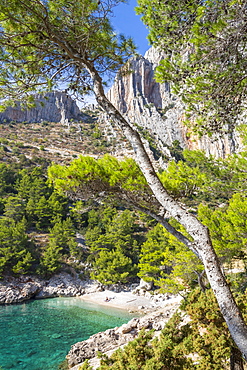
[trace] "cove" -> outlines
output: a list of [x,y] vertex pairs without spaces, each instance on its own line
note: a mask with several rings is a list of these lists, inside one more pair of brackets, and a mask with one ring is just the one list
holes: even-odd
[[129,321],[134,316],[123,310],[93,304],[84,301],[79,298],[51,298],[53,299],[35,300],[20,304],[0,306],[0,370],[57,370],[59,366],[64,360],[72,345],[79,341],[87,339],[93,334],[118,326]]

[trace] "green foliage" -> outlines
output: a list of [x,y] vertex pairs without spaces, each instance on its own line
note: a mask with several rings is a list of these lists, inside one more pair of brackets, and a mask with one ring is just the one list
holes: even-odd
[[136,219],[134,215],[131,211],[127,210],[122,211],[118,211],[114,208],[108,207],[102,207],[98,210],[91,210],[89,213],[88,223],[88,227],[85,235],[87,242],[92,252],[96,252],[102,248],[112,249],[117,246],[121,247],[121,249],[125,251],[126,254],[134,258],[136,253],[135,246],[135,236],[133,232],[138,229],[136,223]]
[[201,171],[198,167],[191,168],[186,162],[182,161],[177,162],[171,161],[169,164],[167,171],[163,171],[160,175],[161,180],[168,192],[172,194],[176,199],[189,198],[196,193],[199,189],[203,188],[208,180],[206,174]]
[[[34,260],[34,259],[30,251],[23,250],[22,253],[19,254],[18,258],[18,262],[12,267],[12,271],[17,274],[24,274],[29,272],[30,270],[30,268]],[[16,257],[16,254],[15,255]]]
[[[0,165],[2,171],[0,175],[0,210],[1,214],[0,223],[0,274],[9,273],[18,274],[39,271],[53,273],[61,266],[61,262],[72,255],[75,256],[80,256],[75,239],[75,229],[70,218],[65,219],[68,209],[68,200],[62,196],[55,193],[53,188],[49,187],[46,181],[46,175],[45,170],[40,167],[30,167],[25,168],[26,163],[18,163],[18,167],[14,164],[5,165]],[[49,243],[46,245],[42,242],[35,245],[34,237],[40,232],[45,234],[40,238],[46,240],[45,236],[49,228],[51,232]]]
[[67,204],[67,200],[57,194],[54,193],[48,185],[42,169],[37,167],[32,170],[23,169],[19,171],[17,180],[15,186],[16,191],[18,192],[18,196],[13,197],[6,200],[5,209],[5,214],[7,215],[12,213],[14,218],[14,212],[16,217],[20,217],[24,214],[27,219],[30,226],[35,226],[39,229],[48,228],[57,218],[64,217],[66,213]]
[[233,154],[225,159],[216,159],[212,156],[207,157],[202,151],[192,151],[187,149],[183,151],[183,161],[176,162],[172,161],[168,163],[167,170],[162,172],[159,176],[162,182],[172,196],[181,200],[188,205],[196,208],[200,202],[206,202],[210,205],[215,206],[228,201],[236,191],[245,191],[247,182],[246,171],[247,164],[246,159],[246,153],[242,152],[237,155]]
[[57,246],[53,240],[51,240],[45,250],[41,258],[41,265],[44,271],[48,271],[49,273],[53,273],[57,271],[61,266],[62,254],[61,252],[63,247]]
[[[189,324],[192,331],[189,338],[191,350],[199,356],[196,368],[201,370],[208,369],[213,369],[220,370],[229,368],[229,360],[232,350],[235,346],[219,309],[215,298],[211,290],[207,290],[206,293],[202,293],[199,289],[197,289],[190,293],[187,299],[183,303],[182,307],[190,317],[192,321]],[[239,295],[238,299],[237,299],[243,314],[246,316],[246,299],[245,295]]]
[[49,240],[51,244],[60,247],[63,252],[63,254],[67,254],[72,256],[76,256],[78,253],[76,239],[76,231],[74,226],[70,218],[65,219],[67,220],[60,220],[57,222],[55,224],[50,230],[49,236]]
[[0,196],[4,196],[4,195],[9,193],[14,192],[14,190],[13,185],[16,179],[16,174],[14,170],[12,169],[11,169],[10,165],[4,163],[0,163]]
[[[146,205],[151,210],[158,212],[160,206],[153,202],[145,180],[138,167],[131,158],[120,161],[108,155],[98,160],[88,157],[81,157],[73,161],[69,167],[54,165],[49,169],[49,186],[44,170],[38,167],[22,169],[4,164],[0,175],[1,183],[0,191],[2,195],[0,208],[5,219],[16,224],[22,220],[23,216],[27,219],[27,227],[47,233],[49,230],[49,243],[40,247],[23,246],[24,251],[17,262],[6,248],[2,262],[2,271],[9,269],[14,272],[32,270],[35,261],[37,266],[42,261],[43,272],[55,272],[62,264],[81,259],[90,263],[93,270],[92,275],[104,283],[127,281],[137,274],[145,280],[152,281],[164,291],[177,292],[197,284],[197,280],[202,271],[202,266],[195,256],[190,252],[161,226],[157,225],[147,235],[143,244],[145,228],[151,226],[150,219],[127,210],[118,210],[114,207],[106,206],[88,211],[95,203],[78,202],[76,206],[71,204],[70,212],[73,218],[67,218],[68,201],[62,194],[71,192],[73,196],[83,198],[82,194],[90,197],[98,194],[101,200],[102,192],[107,192],[107,204],[121,204],[122,198],[130,200],[130,204]],[[199,206],[199,214],[203,222],[209,226],[215,246],[222,261],[230,263],[235,258],[245,261],[245,215],[244,211],[246,182],[246,152],[241,153],[217,160],[211,157],[207,158],[202,152],[184,150],[180,161],[168,163],[167,170],[160,174],[161,181],[166,184],[170,193],[196,207],[202,199],[209,207]],[[79,249],[75,240],[75,222],[87,239],[84,250]],[[223,202],[226,206],[214,211],[210,208]],[[170,220],[171,224],[179,231],[186,235],[179,225]],[[231,199],[232,193],[237,190],[243,192]],[[53,183],[60,192],[60,196],[53,188]],[[229,209],[226,204],[230,198]],[[8,257],[12,262],[8,264]]]
[[147,233],[147,240],[142,244],[140,255],[140,259],[138,265],[139,271],[138,276],[146,281],[152,281],[156,282],[161,278],[162,274],[162,269],[161,269],[164,259],[164,252],[165,248],[168,244],[168,240],[167,236],[168,236],[163,227],[159,224],[158,224]]
[[231,263],[231,259],[240,259],[246,265],[246,254],[247,232],[247,225],[246,221],[247,217],[247,201],[245,193],[235,193],[228,203],[230,204],[223,207],[215,210],[210,209],[207,205],[200,205],[198,212],[199,217],[203,223],[209,227],[212,238],[213,244],[218,254],[224,262]]
[[[151,332],[146,333],[143,329],[136,339],[130,343],[126,345],[125,350],[119,349],[114,352],[110,359],[107,358],[107,356],[102,356],[100,369],[104,370],[108,369],[117,370],[134,369],[132,370],[145,369],[149,369],[145,366],[148,360],[152,355],[152,348],[148,344],[154,334]],[[150,370],[153,368],[149,368]]]
[[52,0],[41,2],[37,0],[33,0],[31,6],[29,0],[21,2],[14,0],[11,3],[7,0],[2,0],[0,7],[0,22],[2,30],[0,40],[1,48],[0,52],[1,78],[0,97],[4,97],[3,105],[10,104],[7,98],[20,100],[24,98],[29,107],[34,106],[34,96],[28,94],[34,91],[42,92],[60,84],[65,88],[80,95],[87,93],[91,88],[90,76],[86,69],[89,64],[99,72],[106,74],[114,72],[134,53],[135,48],[131,39],[115,33],[108,20],[114,7],[123,0],[102,2],[87,0],[76,0],[72,2],[65,0]]
[[20,221],[25,215],[25,205],[23,199],[18,196],[9,196],[6,200],[4,208],[4,216],[8,218],[10,218],[16,221]]
[[100,370],[112,369],[113,370],[152,370],[193,369],[194,367],[191,359],[186,356],[188,352],[184,346],[183,341],[188,331],[187,327],[177,328],[181,321],[180,315],[175,315],[163,331],[159,339],[155,338],[152,342],[153,332],[151,331],[146,332],[142,330],[136,339],[126,345],[124,349],[117,349],[109,359],[107,356],[102,356]]
[[120,283],[125,283],[128,281],[128,277],[131,276],[131,272],[135,269],[133,268],[131,259],[125,256],[119,246],[111,251],[105,250],[101,250],[98,254],[98,256],[93,265],[94,269],[91,274],[91,278],[95,279],[105,285]]
[[245,53],[246,45],[246,34],[243,28],[245,21],[245,16],[243,10],[244,2],[232,0],[220,1],[209,0],[204,2],[182,0],[176,3],[172,0],[163,1],[155,0],[151,2],[147,0],[138,0],[137,13],[142,15],[142,19],[149,29],[149,41],[156,47],[164,50],[165,56],[156,70],[156,81],[161,82],[167,81],[171,82],[174,93],[179,95],[187,107],[189,123],[199,134],[217,131],[230,131],[236,124],[237,118],[245,107],[246,93]]
[[144,190],[147,186],[145,179],[135,161],[130,158],[125,158],[122,162],[109,155],[106,155],[96,161],[93,157],[81,156],[71,162],[70,166],[64,166],[53,164],[48,170],[49,179],[55,188],[63,192],[68,191],[81,192],[83,191],[86,197],[91,194],[96,195],[104,190],[113,193],[118,191],[117,186],[125,190],[136,192]]
[[152,281],[161,288],[162,291],[176,293],[190,286],[195,285],[195,280],[197,283],[197,274],[200,274],[203,270],[203,266],[195,255],[189,250],[173,236],[165,230],[163,226],[157,224],[152,230],[148,232],[146,242],[142,245],[138,267],[139,269],[138,276],[142,278],[146,281]]
[[49,191],[44,174],[41,168],[37,167],[30,171],[31,172],[26,169],[20,170],[18,176],[19,174],[18,179],[16,183],[16,189],[18,193],[23,199],[27,200],[32,197],[35,198],[40,198],[41,196],[45,196]]
[[82,364],[84,365],[79,366],[78,370],[93,370],[93,368],[89,365],[89,361],[87,360]]
[[[108,155],[96,160],[90,157],[81,157],[73,161],[70,166],[53,165],[48,169],[49,180],[55,187],[58,191],[73,195],[73,197],[81,196],[85,199],[95,198],[97,196],[114,198],[123,202],[127,194],[127,199],[126,204],[138,205],[157,212],[159,205],[156,203],[151,194],[145,179],[136,163],[131,159],[127,159],[120,161]],[[167,169],[159,174],[159,178],[166,188],[169,193],[176,199],[180,199],[188,205],[192,207],[197,207],[200,202],[205,201],[215,205],[227,201],[238,188],[238,191],[246,189],[247,178],[245,169],[247,165],[245,152],[230,156],[225,159],[216,159],[211,156],[207,157],[202,151],[196,151],[184,150],[182,155],[183,159],[176,162],[171,160],[168,164]]]
[[0,274],[6,271],[11,271],[15,273],[26,273],[29,269],[33,260],[33,258],[30,249],[31,246],[26,233],[26,223],[25,219],[20,220],[22,221],[16,222],[11,219],[2,218],[0,221]]
[[[200,365],[196,368],[203,369],[208,369],[212,368],[217,369],[228,368],[228,360],[230,357],[230,352],[231,340],[227,329],[225,325],[216,303],[211,297],[207,294],[195,303],[192,297],[190,301],[194,303],[187,311],[193,316],[193,327],[194,331],[193,340],[194,349],[200,357]],[[202,327],[198,331],[198,324]],[[204,334],[200,335],[200,330]]]
[[50,221],[52,214],[49,205],[45,196],[42,196],[42,197],[36,200],[32,197],[27,204],[27,208],[26,208],[28,216],[28,220],[32,222],[36,220],[35,225],[37,229],[41,230],[48,227],[50,225]]
[[[90,250],[88,261],[95,263],[101,250],[112,251],[115,247],[120,247],[124,255],[132,260],[134,264],[138,264],[139,271],[138,276],[146,280],[152,281],[166,291],[177,292],[189,286],[194,286],[203,270],[202,266],[198,259],[162,227],[157,227],[147,235],[147,241],[143,244],[139,261],[139,248],[132,236],[134,229],[123,225],[132,226],[133,222],[124,211],[120,217],[113,209],[105,208],[101,215],[95,211],[89,212],[86,240]],[[236,189],[242,190],[246,189],[246,156],[244,152],[224,159],[207,158],[203,152],[184,150],[183,155],[183,160],[177,162],[173,161],[168,163],[167,170],[162,172],[159,177],[173,197],[181,199],[190,206],[194,208],[193,212],[197,211],[198,204],[202,201],[206,202],[210,205],[216,206],[228,201]],[[82,157],[72,162],[71,166],[65,167],[54,165],[49,169],[49,179],[59,190],[76,195],[82,193],[85,198],[90,198],[97,195],[101,197],[102,191],[113,199],[119,200],[126,199],[126,194],[131,204],[145,205],[158,213],[159,207],[156,203],[152,203],[145,181],[139,169],[132,160],[119,161],[110,156],[105,156],[97,161],[88,157]],[[224,259],[229,261],[236,255],[244,257],[242,253],[237,251],[237,243],[227,246],[221,232],[219,239],[220,246],[216,248]],[[186,235],[185,231],[171,221],[174,228]],[[221,229],[210,224],[203,220],[210,227],[214,227],[219,234]],[[218,209],[218,213],[223,221],[225,217]],[[200,205],[200,216],[202,207]]]
[[138,233],[134,234],[138,229],[136,224],[136,216],[130,210],[119,211],[115,208],[107,207],[101,207],[97,210],[91,210],[88,215],[88,223],[87,230],[85,234],[86,244],[90,249],[90,253],[88,259],[93,265],[93,270],[92,277],[100,281],[105,284],[111,284],[114,282],[126,282],[136,271],[135,263],[137,262],[139,253],[138,242]]

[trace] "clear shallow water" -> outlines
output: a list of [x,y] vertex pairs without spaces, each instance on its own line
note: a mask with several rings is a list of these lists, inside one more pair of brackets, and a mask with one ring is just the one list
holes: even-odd
[[78,298],[55,298],[51,299],[31,301],[26,303],[15,305],[0,306],[0,370],[57,370],[60,363],[65,360],[65,357],[74,343],[87,339],[91,335],[104,330],[118,326],[129,321],[134,316],[127,312],[103,306],[91,304]]

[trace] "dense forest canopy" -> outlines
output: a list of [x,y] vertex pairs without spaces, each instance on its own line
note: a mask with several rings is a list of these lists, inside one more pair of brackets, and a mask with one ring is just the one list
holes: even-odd
[[[203,272],[203,263],[186,248],[186,238],[178,240],[170,234],[159,219],[153,221],[151,216],[159,211],[158,205],[151,195],[144,177],[132,159],[127,158],[121,161],[108,155],[96,160],[88,156],[75,159],[67,166],[54,164],[48,168],[49,183],[47,183],[47,168],[38,167],[27,160],[20,163],[1,163],[0,191],[1,197],[1,272],[25,273],[36,272],[46,274],[58,271],[62,266],[71,265],[80,271],[86,263],[92,268],[87,273],[104,284],[121,283],[130,281],[137,276],[152,282],[163,291],[172,292],[183,291],[186,286],[196,286],[199,275]],[[179,197],[210,228],[213,244],[227,271],[237,261],[241,261],[243,268],[246,262],[246,200],[244,194],[246,187],[246,173],[242,171],[246,166],[245,152],[222,159],[207,158],[202,152],[184,150],[183,160],[170,162],[166,170],[159,174],[162,181],[167,182],[171,179],[169,190],[174,197]],[[173,219],[169,224],[189,239],[189,235]],[[76,231],[85,236],[85,248],[79,247],[76,238]],[[244,274],[236,276],[239,285],[245,287]],[[37,243],[39,234],[47,235],[42,244]],[[122,263],[121,277],[117,271]],[[74,200],[66,199],[65,194]]]

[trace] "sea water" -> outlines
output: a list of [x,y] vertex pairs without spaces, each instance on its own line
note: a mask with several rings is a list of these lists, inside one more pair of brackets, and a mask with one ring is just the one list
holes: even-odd
[[123,310],[113,309],[112,308],[93,304],[86,302],[79,298],[55,298],[43,300],[35,300],[20,304],[12,305],[0,306],[0,369],[3,370],[57,370],[59,366],[64,360],[72,345],[79,341],[83,341],[93,334],[111,328],[113,328],[129,321],[134,316]]

